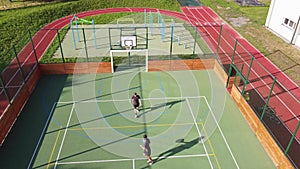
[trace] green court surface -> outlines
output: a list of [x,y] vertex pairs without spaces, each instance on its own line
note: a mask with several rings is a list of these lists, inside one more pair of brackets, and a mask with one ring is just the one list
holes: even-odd
[[[155,169],[210,168],[222,168],[231,169],[235,168],[264,169],[276,168],[245,120],[223,85],[217,74],[213,70],[201,71],[144,72],[136,70],[119,72],[116,73],[43,76],[3,146],[0,153],[1,160],[0,164],[1,168],[31,168],[40,169],[61,168],[73,168],[130,169],[151,168]],[[155,164],[149,166],[143,156],[143,150],[138,146],[142,144],[143,134],[147,134],[151,142],[152,156]],[[135,119],[130,99],[135,91],[141,96],[143,104],[140,108],[139,117]]]

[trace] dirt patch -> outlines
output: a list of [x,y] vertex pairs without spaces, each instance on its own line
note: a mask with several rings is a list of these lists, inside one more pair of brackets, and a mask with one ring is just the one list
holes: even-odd
[[29,2],[25,1],[16,2],[12,1],[14,2],[9,2],[8,0],[6,1],[0,1],[0,10],[4,10],[11,9],[20,8],[32,6],[36,6],[39,5],[47,3],[45,2],[37,2],[27,1]]
[[264,6],[264,4],[256,0],[235,0],[235,2],[241,6]]
[[235,27],[240,27],[249,23],[252,23],[249,21],[251,20],[245,17],[238,17],[236,18],[228,18],[228,21]]

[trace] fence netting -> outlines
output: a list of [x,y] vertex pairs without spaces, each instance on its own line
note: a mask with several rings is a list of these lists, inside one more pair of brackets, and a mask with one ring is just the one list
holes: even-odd
[[244,77],[247,81],[246,87],[243,90],[243,85],[240,80],[236,80],[234,84],[243,95],[247,94],[248,103],[276,141],[282,150],[295,166],[300,166],[300,161],[296,155],[300,153],[300,133],[298,129],[300,124],[298,115],[300,103],[294,92],[293,93],[294,88],[288,88],[287,82],[277,77],[281,70],[270,72],[267,68],[275,69],[266,61],[266,58],[258,54],[253,48],[249,48],[250,44],[245,41],[247,40],[240,38],[234,38],[232,34],[229,31],[223,30],[220,33],[220,38],[217,51],[220,60],[228,74],[228,64],[232,64],[237,68],[239,73],[234,72],[230,72],[229,76],[232,76],[236,79],[240,79],[240,76]]

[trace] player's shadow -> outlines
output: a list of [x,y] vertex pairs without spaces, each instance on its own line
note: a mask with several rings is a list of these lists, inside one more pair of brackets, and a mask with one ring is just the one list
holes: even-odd
[[[176,154],[185,150],[189,149],[199,143],[204,137],[205,136],[200,136],[202,137],[198,137],[188,142],[185,142],[184,139],[179,139],[175,141],[181,144],[180,145],[176,147],[170,149],[160,154],[154,159],[153,160],[154,164],[163,160],[167,159],[167,158],[172,156]],[[147,166],[140,168],[142,169],[151,168],[148,164]]]
[[156,159],[154,159],[154,163],[167,159],[167,158],[176,154],[185,150],[189,149],[197,144],[201,141],[202,138],[203,140],[203,135],[202,137],[198,137],[192,140],[187,142],[182,139],[180,140],[180,144],[182,144],[178,146],[170,149],[164,152],[160,153]]
[[140,114],[139,117],[148,113],[154,110],[164,107],[172,108],[175,104],[185,101],[184,99],[179,99],[181,100],[170,101],[170,102],[158,104],[150,107],[145,107],[138,110],[141,110],[139,111],[144,110],[143,113]]
[[48,134],[64,130],[68,128],[72,128],[77,126],[81,126],[82,125],[91,123],[96,122],[102,119],[108,119],[106,118],[117,116],[123,113],[125,113],[133,109],[128,109],[126,110],[125,110],[109,114],[103,115],[103,116],[92,119],[85,121],[81,121],[78,123],[70,125],[67,128],[67,126],[47,132],[46,134]]

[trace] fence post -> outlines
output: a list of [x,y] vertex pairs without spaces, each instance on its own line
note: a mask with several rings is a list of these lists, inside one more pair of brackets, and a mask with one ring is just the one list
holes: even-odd
[[248,79],[250,75],[250,73],[254,59],[254,57],[255,56],[251,55],[252,56],[251,60],[247,74],[246,80],[248,83]]
[[244,92],[246,88],[246,82],[244,80],[244,76],[243,78],[242,72],[244,68],[244,64],[242,64],[242,67],[240,72],[241,76],[241,80],[243,81],[243,88],[241,94],[243,96],[244,96]]
[[238,40],[235,41],[234,50],[232,56],[229,70],[228,75],[226,87],[227,88],[229,84],[230,77],[232,70],[232,68],[234,64],[234,57],[236,48],[238,41]]
[[14,44],[13,47],[12,46],[13,50],[13,51],[15,55],[15,56],[19,69],[21,77],[23,81],[23,83],[25,83],[25,79],[23,75],[22,69],[20,64],[16,50]]
[[232,64],[231,62],[230,67],[228,73],[227,83],[226,84],[226,89],[228,87],[231,73],[232,71]]
[[[148,27],[146,27],[146,49],[148,49]],[[151,28],[150,29],[151,31]]]
[[243,80],[244,84],[243,82],[243,88],[241,94],[243,97],[246,89],[246,84]]
[[292,136],[286,149],[284,153],[286,155],[288,152],[293,141],[293,140],[295,137],[297,133],[300,126],[300,121],[298,121],[298,124]]
[[275,77],[273,82],[268,96],[265,104],[263,110],[260,120],[262,121],[267,107],[268,103],[272,93],[276,80],[276,77]]
[[241,74],[244,68],[244,64],[242,64],[241,71],[240,70]]
[[32,38],[30,30],[28,30],[29,37],[32,45],[32,47],[37,64],[38,63],[38,59],[35,48]]
[[65,63],[65,61],[62,47],[60,39],[60,35],[58,29],[56,29],[57,36],[60,50],[62,58],[63,63]]
[[221,25],[220,29],[220,33],[218,38],[218,42],[216,50],[216,54],[218,54],[218,51],[220,44],[222,33],[223,25]]
[[110,47],[110,50],[113,50],[112,46],[111,37],[111,29],[113,28],[109,28],[108,34]]
[[88,56],[87,46],[86,41],[85,32],[83,27],[82,29],[83,33],[83,37],[85,48],[85,50],[87,62],[89,61]]
[[194,40],[193,53],[193,58],[194,60],[195,52],[196,45],[197,37],[197,31],[198,29],[196,25],[195,27],[195,31]]
[[171,34],[170,47],[170,61],[172,57],[172,49],[173,45],[172,47],[173,43],[173,37],[174,31],[174,27],[172,24],[171,29]]
[[234,63],[234,59],[236,48],[238,42],[237,38],[234,45],[233,55],[232,53],[232,55],[231,62]]
[[1,76],[0,77],[0,82],[4,92],[6,98],[9,104],[11,104],[8,93],[5,86]]

